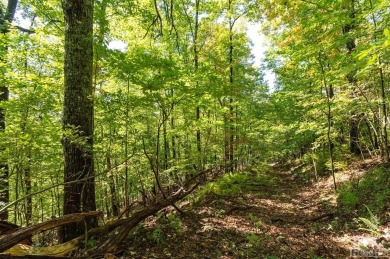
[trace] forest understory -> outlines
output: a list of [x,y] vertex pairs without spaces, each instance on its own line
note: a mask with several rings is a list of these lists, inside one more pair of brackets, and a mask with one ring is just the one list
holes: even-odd
[[50,258],[54,256],[88,258],[314,258],[389,257],[390,253],[390,95],[390,15],[389,0],[318,0],[314,1],[258,0],[138,0],[134,1],[88,0],[34,1],[0,0],[0,257]]
[[[382,178],[378,170],[386,173],[389,166],[376,159],[367,159],[353,162],[335,175],[339,188],[335,193],[332,176],[323,176],[316,179],[310,171],[300,171],[302,165],[295,166],[287,165],[261,165],[250,168],[244,172],[225,173],[195,190],[192,194],[176,204],[182,212],[181,214],[171,206],[167,206],[134,227],[124,240],[111,252],[102,254],[90,253],[91,250],[96,250],[107,238],[117,235],[115,231],[110,234],[92,238],[84,246],[68,255],[81,258],[251,258],[347,258],[352,256],[388,258],[390,250],[390,228],[389,197],[388,192],[380,193],[389,187],[389,177]],[[40,245],[49,245],[57,238],[54,230],[39,235]],[[367,208],[381,195],[384,202],[382,210],[373,212]],[[353,190],[347,186],[355,187],[365,200],[353,200]],[[0,258],[11,258],[5,252]]]
[[[388,210],[377,216],[384,223],[370,229],[358,219],[358,213],[364,206],[360,203],[352,212],[342,205],[338,205],[338,195],[334,193],[332,177],[323,177],[317,182],[311,182],[297,176],[294,171],[278,166],[265,169],[254,169],[249,173],[250,177],[243,181],[244,176],[226,175],[194,196],[192,201],[181,204],[185,214],[179,215],[170,209],[151,217],[134,231],[132,235],[120,246],[115,254],[119,258],[288,258],[345,258],[355,255],[376,255],[389,256],[390,242],[390,214]],[[365,175],[378,165],[379,161],[370,159],[351,164],[344,172],[336,175],[339,184],[364,179]],[[200,201],[195,199],[201,195]]]

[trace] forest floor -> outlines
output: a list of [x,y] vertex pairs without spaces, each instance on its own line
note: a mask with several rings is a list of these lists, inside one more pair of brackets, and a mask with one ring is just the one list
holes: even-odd
[[[389,248],[382,247],[390,244],[390,225],[381,225],[381,235],[375,235],[367,231],[359,230],[359,225],[356,219],[344,217],[337,206],[337,197],[334,192],[332,178],[323,178],[316,182],[309,182],[299,178],[290,170],[283,170],[275,167],[263,172],[252,171],[246,181],[235,181],[233,177],[225,187],[232,190],[219,195],[212,191],[205,192],[201,199],[188,200],[180,205],[186,213],[181,215],[170,209],[150,218],[134,231],[118,250],[117,256],[123,258],[286,258],[348,258],[353,253],[374,252],[389,254]],[[345,181],[362,173],[374,165],[376,161],[367,161],[349,169],[351,175],[339,174],[337,181]]]

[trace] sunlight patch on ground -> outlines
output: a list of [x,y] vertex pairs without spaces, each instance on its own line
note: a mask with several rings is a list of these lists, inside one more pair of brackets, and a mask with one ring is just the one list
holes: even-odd
[[362,255],[366,253],[365,255],[372,255],[377,258],[379,257],[388,258],[390,257],[390,249],[385,247],[387,241],[387,246],[390,241],[390,235],[389,228],[384,228],[381,236],[375,236],[368,233],[357,233],[355,234],[351,233],[347,233],[339,237],[334,238],[339,244],[347,249],[351,252],[351,256],[353,253]]
[[201,220],[202,228],[197,232],[203,232],[213,230],[229,230],[245,234],[252,233],[256,234],[265,232],[260,228],[255,226],[254,227],[254,223],[248,220],[247,220],[240,217],[226,216],[223,218],[218,218],[212,217],[208,218],[204,218]]

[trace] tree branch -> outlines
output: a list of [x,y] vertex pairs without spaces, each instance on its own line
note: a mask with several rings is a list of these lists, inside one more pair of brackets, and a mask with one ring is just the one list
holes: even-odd
[[121,170],[125,165],[127,161],[131,159],[134,155],[134,152],[133,154],[120,164],[110,169],[105,170],[98,174],[81,179],[76,180],[63,183],[59,183],[54,185],[52,185],[41,190],[31,193],[13,201],[9,203],[0,209],[0,213],[4,211],[10,207],[20,202],[21,201],[26,199],[30,197],[47,191],[57,187],[72,184],[90,179],[106,174],[112,173],[112,172]]

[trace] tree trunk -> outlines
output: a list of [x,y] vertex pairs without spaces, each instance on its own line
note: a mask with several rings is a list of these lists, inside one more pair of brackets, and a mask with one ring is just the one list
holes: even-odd
[[[116,191],[116,187],[115,180],[112,172],[108,175],[109,177],[109,184],[111,201],[112,211],[112,215],[116,217],[119,216],[119,204]],[[111,159],[109,155],[107,153],[106,157],[107,165],[107,170],[110,170],[112,167],[111,163]]]
[[168,168],[168,162],[169,148],[169,144],[167,136],[167,123],[168,119],[169,119],[167,114],[166,113],[166,112],[162,106],[163,120],[163,137],[164,153],[164,157],[163,170],[167,170]]
[[[384,75],[381,58],[382,57],[378,56],[378,62],[380,81],[381,102],[382,114],[383,115],[382,120],[382,141],[381,150],[382,156],[386,162],[388,162],[390,158],[390,152],[388,146],[387,122],[387,108],[385,82]],[[378,30],[377,29],[377,19],[375,16],[375,12],[372,12],[372,18],[371,16],[374,26],[374,31]],[[371,0],[370,1],[370,6],[371,10],[374,10],[373,5]],[[374,39],[376,42],[376,36],[374,33]]]
[[[234,120],[234,99],[233,101],[234,95],[234,89],[233,66],[233,29],[234,23],[232,17],[230,17],[229,20],[229,84],[230,88],[229,109],[229,122],[230,126],[229,131],[230,138],[229,145],[229,161],[230,171],[232,172],[234,169],[234,141],[235,135]],[[229,0],[229,6],[228,8],[230,11],[232,2],[233,1]]]
[[[200,0],[195,0],[195,21],[193,35],[194,61],[194,65],[195,75],[197,78],[197,74],[199,66],[199,52],[197,43],[198,41],[199,19],[199,10]],[[200,118],[200,108],[198,104],[197,103],[196,109],[196,113],[197,129],[196,134],[197,152],[197,156],[198,170],[201,170],[202,166],[202,161],[201,148],[202,142],[201,144],[201,139],[200,122],[199,124]],[[199,92],[198,87],[199,89],[199,84],[197,80],[196,81],[196,91]]]
[[[30,161],[31,157],[29,154],[28,159],[28,166],[24,168],[24,178],[26,191],[26,195],[30,195],[31,193],[31,174]],[[30,225],[32,218],[32,196],[28,196],[26,199],[26,224],[27,226]]]
[[[8,184],[9,169],[6,157],[1,157],[0,164],[0,205],[4,205],[9,202],[9,182]],[[0,33],[4,34],[8,33],[7,22],[11,23],[13,20],[18,2],[17,0],[8,0],[7,8],[4,15],[0,5]],[[3,83],[5,82],[0,82],[0,101],[8,101],[9,97],[9,92],[8,87]],[[5,122],[5,113],[4,108],[0,107],[0,132],[4,132],[6,127]],[[7,44],[0,51],[0,61],[4,61],[6,56],[7,50]],[[0,220],[8,220],[8,211],[6,210],[0,213]],[[5,150],[5,147],[0,147],[0,151],[2,154]],[[3,75],[0,76],[3,77]]]
[[321,53],[319,53],[318,60],[321,70],[323,85],[325,89],[326,94],[327,112],[326,114],[327,118],[327,140],[329,155],[331,163],[331,170],[335,193],[337,190],[337,186],[335,176],[334,156],[333,151],[334,146],[331,140],[331,130],[333,126],[331,103],[334,96],[334,93],[332,84],[328,84],[326,76],[326,72],[323,64],[321,58]]
[[[346,7],[349,13],[349,17],[351,20],[342,28],[343,34],[346,38],[346,45],[348,56],[352,56],[352,54],[356,48],[355,38],[349,35],[355,27],[355,12],[354,7],[355,1],[351,0]],[[361,153],[359,145],[359,130],[358,126],[359,122],[359,117],[353,110],[350,114],[349,123],[349,130],[350,148],[350,152],[357,155]],[[347,74],[347,79],[349,84],[354,88],[357,82],[355,76],[356,72],[357,71],[353,70]],[[354,97],[354,90],[353,88],[350,94],[352,99]]]
[[[64,186],[64,205],[63,210],[65,215],[69,214],[96,210],[95,197],[93,147],[93,87],[92,82],[93,66],[93,0],[76,1],[68,0],[63,0],[62,5],[64,14],[65,26],[65,47],[64,70],[64,98],[63,125],[64,135],[62,141],[64,153],[64,182],[78,180],[80,181],[70,184]],[[62,234],[63,241],[67,241],[83,234],[85,230],[84,223],[73,223],[64,226]],[[96,217],[87,220],[85,225],[89,228],[97,225]]]
[[126,102],[125,119],[126,117],[125,124],[126,122],[125,129],[125,138],[124,142],[125,146],[125,155],[126,159],[125,170],[125,176],[124,193],[125,197],[124,198],[124,206],[126,210],[126,217],[130,216],[129,215],[129,211],[127,209],[130,204],[129,195],[129,178],[128,159],[128,147],[129,121],[128,122],[129,114],[129,103],[130,83],[130,79],[128,76],[127,81],[127,87]]

